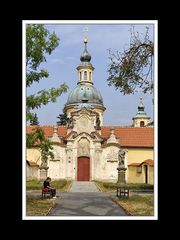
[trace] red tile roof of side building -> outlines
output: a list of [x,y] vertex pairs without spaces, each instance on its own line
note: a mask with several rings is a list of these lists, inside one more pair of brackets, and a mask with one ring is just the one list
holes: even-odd
[[131,163],[127,166],[140,166],[144,164],[148,164],[150,166],[154,166],[154,161],[152,159],[148,159],[140,163],[133,162],[135,163]]
[[113,128],[114,128],[114,133],[116,137],[120,138],[120,144],[121,146],[138,147],[153,147],[154,145],[154,130],[153,128],[141,127],[131,127],[109,126],[103,126],[101,129],[101,134],[103,138],[108,138],[110,135],[110,129]]
[[154,166],[154,161],[152,159],[149,159],[145,160],[145,161],[141,163],[141,165],[146,163],[147,164],[150,166]]
[[[106,139],[109,138],[110,134],[110,129],[114,127],[114,133],[116,137],[120,139],[120,145],[126,147],[153,147],[154,145],[154,130],[153,128],[139,127],[130,127],[110,126],[102,126],[101,129],[101,137]],[[67,127],[65,126],[58,126],[58,135],[62,137],[66,137],[67,135]],[[52,136],[53,134],[53,126],[38,126],[43,128],[46,136]],[[27,126],[27,133],[31,132],[36,126]]]
[[[27,126],[27,133],[33,132],[31,131],[37,127],[39,127],[43,128],[44,132],[45,132],[45,136],[52,136],[53,134],[53,126]],[[67,130],[66,126],[57,126],[58,128],[58,132],[57,132],[59,136],[64,137],[68,136],[67,135]]]

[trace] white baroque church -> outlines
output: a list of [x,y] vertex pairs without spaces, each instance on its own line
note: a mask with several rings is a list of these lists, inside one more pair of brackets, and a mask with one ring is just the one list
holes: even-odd
[[[78,79],[77,86],[70,94],[65,105],[65,109],[67,116],[70,120],[67,126],[41,126],[44,130],[45,134],[53,143],[53,147],[54,159],[49,159],[46,175],[54,179],[67,179],[79,181],[91,181],[95,180],[112,181],[117,181],[118,175],[117,166],[118,168],[118,153],[121,148],[125,151],[125,168],[127,168],[125,178],[127,182],[153,183],[154,170],[153,151],[153,127],[147,127],[150,121],[144,110],[144,106],[141,99],[137,114],[133,119],[133,125],[128,127],[118,126],[103,126],[103,113],[106,109],[103,103],[103,99],[100,93],[95,87],[93,83],[93,72],[94,68],[91,63],[91,57],[87,50],[87,38],[84,38],[85,48],[80,58],[80,63],[77,68],[78,74]],[[34,178],[41,179],[43,178],[41,166],[41,155],[38,148],[27,149],[26,162],[27,170],[26,174],[29,179]],[[31,132],[35,126],[27,126],[27,133]]]

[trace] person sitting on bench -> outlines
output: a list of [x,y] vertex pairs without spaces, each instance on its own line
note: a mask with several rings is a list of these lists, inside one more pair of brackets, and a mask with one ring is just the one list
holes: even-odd
[[48,192],[49,191],[51,194],[52,198],[56,198],[56,189],[55,189],[51,187],[50,186],[51,178],[50,177],[46,177],[48,178],[44,181],[43,186],[45,190],[46,188]]

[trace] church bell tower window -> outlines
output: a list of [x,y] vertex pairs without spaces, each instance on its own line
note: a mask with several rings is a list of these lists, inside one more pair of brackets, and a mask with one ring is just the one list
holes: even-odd
[[87,71],[84,71],[84,80],[87,80]]
[[140,121],[140,127],[144,127],[145,126],[144,121]]
[[89,72],[89,80],[91,81],[92,80],[91,77],[91,72]]

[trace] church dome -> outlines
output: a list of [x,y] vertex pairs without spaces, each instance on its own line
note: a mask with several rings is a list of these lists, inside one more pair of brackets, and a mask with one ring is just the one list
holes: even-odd
[[81,62],[90,62],[91,58],[91,56],[88,52],[86,48],[85,49],[83,53],[82,53],[80,58]]
[[100,93],[93,85],[87,84],[78,84],[78,85],[70,94],[67,101],[66,105],[73,104],[80,104],[84,102],[90,104],[97,104],[103,106],[103,101],[102,97]]
[[65,108],[71,109],[69,108],[81,109],[85,107],[87,109],[92,109],[95,107],[101,108],[103,111],[105,108],[103,104],[103,100],[102,97],[100,93],[94,86],[92,80],[92,73],[94,69],[90,61],[91,60],[91,56],[87,50],[87,43],[88,41],[86,36],[84,39],[85,48],[83,52],[80,57],[81,62],[77,68],[78,72],[78,81],[77,85],[74,89],[69,95]]

